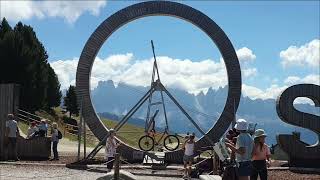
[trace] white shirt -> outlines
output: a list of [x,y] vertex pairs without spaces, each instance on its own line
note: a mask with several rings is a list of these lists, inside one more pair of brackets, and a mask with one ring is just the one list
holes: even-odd
[[105,147],[106,158],[109,157],[114,157],[114,156],[116,152],[116,146],[117,142],[116,142],[115,138],[111,138],[109,136],[106,142],[106,149]]
[[29,127],[27,132],[27,136],[28,138],[34,134],[34,133],[38,131],[38,129],[35,125],[34,127]]
[[14,120],[9,120],[7,121],[6,122],[6,127],[9,128],[9,132],[8,137],[11,137],[16,138],[17,136],[17,122]]
[[186,142],[185,145],[185,153],[184,154],[188,156],[192,156],[194,152],[194,142],[190,143]]

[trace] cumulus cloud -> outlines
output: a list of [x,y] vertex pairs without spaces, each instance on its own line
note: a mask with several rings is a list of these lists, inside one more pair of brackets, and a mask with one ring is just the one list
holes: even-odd
[[265,90],[260,89],[256,87],[243,84],[242,87],[242,92],[243,96],[248,97],[252,99],[263,99],[261,100],[270,99],[276,99],[281,93],[281,92],[287,88],[287,86],[280,86],[276,84],[271,85],[270,87]]
[[248,69],[244,69],[243,68],[242,73],[245,78],[249,77],[253,77],[257,75],[257,69],[255,68],[246,68]]
[[96,16],[100,14],[100,9],[106,5],[106,1],[102,0],[96,1],[32,1],[28,0],[18,1],[5,1],[1,0],[0,2],[1,18],[6,17],[10,21],[17,21],[26,20],[30,19],[34,17],[41,19],[49,17],[57,17],[65,19],[69,23],[74,23],[80,16],[86,12]]
[[[251,86],[244,84],[242,86],[242,91],[243,95],[252,99],[264,99],[262,100],[269,99],[275,99],[287,88],[292,85],[302,83],[308,83],[313,84],[320,85],[320,75],[312,74],[306,76],[301,78],[296,76],[291,76],[287,77],[284,81],[284,85],[282,86],[281,86],[277,84],[273,84],[268,88],[264,90],[258,88],[253,86]],[[299,98],[299,99],[294,102],[297,103],[309,103],[310,105],[310,100],[306,98]]]
[[[202,91],[206,93],[209,87],[215,88],[227,86],[227,74],[223,60],[215,61],[208,59],[196,62],[188,59],[176,59],[164,56],[157,57],[160,75],[163,83],[168,87],[182,89],[192,93],[196,94]],[[153,62],[153,58],[145,59],[141,60],[135,59],[132,53],[128,53],[126,54],[112,55],[104,59],[96,57],[91,74],[90,84],[92,89],[96,88],[99,81],[113,80],[116,84],[122,82],[137,86],[149,86],[150,84]],[[275,99],[281,94],[280,93],[291,85],[301,83],[310,83],[320,85],[320,76],[316,74],[311,74],[304,77],[290,76],[283,81],[283,85],[278,85],[279,80],[274,80],[269,88],[263,89],[245,84],[242,85],[242,95],[253,99]],[[59,60],[50,63],[58,76],[62,89],[67,89],[71,83],[73,86],[75,83],[76,70],[78,62],[77,58],[69,60]],[[253,76],[256,72],[255,68],[243,69],[244,78]],[[294,103],[310,103],[310,100],[301,98]]]
[[295,76],[291,76],[287,77],[284,81],[285,84],[290,85],[302,83],[308,83],[313,84],[320,85],[320,75],[315,74],[311,74],[309,75],[308,75],[302,78]]
[[[159,70],[162,82],[167,86],[174,88],[183,89],[191,93],[198,93],[202,91],[206,92],[209,87],[217,88],[227,86],[227,75],[225,65],[223,61],[216,62],[208,59],[196,62],[188,59],[180,60],[182,59],[175,59],[164,56],[159,56],[157,59]],[[124,55],[113,55],[103,59],[96,57],[91,74],[91,89],[95,88],[98,84],[99,81],[103,81],[111,79],[116,83],[123,82],[133,85],[142,86],[149,86],[152,72],[153,58],[141,60],[134,59],[133,54],[128,53]],[[74,83],[78,59],[73,59],[71,60],[61,60],[52,62],[51,65],[57,74],[61,85],[62,89],[66,89],[69,85]]]
[[283,67],[296,66],[306,66],[319,68],[320,64],[320,55],[319,57],[320,49],[320,41],[319,39],[315,39],[299,47],[295,46],[291,46],[287,48],[287,49],[280,52],[281,64],[282,62]]
[[244,48],[241,48],[236,51],[238,58],[240,62],[249,63],[247,62],[252,62],[256,59],[256,55],[254,54],[252,50],[246,47],[242,47]]
[[245,78],[249,77],[253,77],[257,75],[258,71],[256,68],[252,68],[250,64],[256,59],[256,55],[254,54],[252,50],[246,47],[245,47],[238,49],[236,52],[242,68],[242,76]]
[[[129,54],[119,55],[112,55],[105,59],[102,59],[98,57],[96,57],[93,68],[91,74],[91,87],[94,88],[96,87],[99,81],[101,81],[111,79],[115,76],[121,74],[125,69],[127,67],[130,65],[129,62],[133,58],[133,54],[127,53]],[[78,63],[79,58],[73,58],[75,59],[67,60],[60,60],[49,63],[54,70],[58,77],[59,81],[61,84],[61,89],[66,89],[71,85],[75,85],[76,71]]]

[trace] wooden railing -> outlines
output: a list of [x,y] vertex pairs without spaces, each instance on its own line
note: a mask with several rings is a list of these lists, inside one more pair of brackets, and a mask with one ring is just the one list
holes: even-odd
[[[23,110],[22,109],[18,109],[18,113],[17,116],[18,120],[28,123],[35,122],[40,123],[41,121],[41,119],[46,119],[46,118],[39,116]],[[74,125],[66,123],[65,124],[64,122],[59,124],[63,125],[59,127],[63,130],[64,137],[67,134],[73,136],[78,136],[78,125]],[[91,131],[89,130],[91,129],[87,129],[87,131],[86,135],[91,137],[95,137]],[[75,133],[71,133],[71,131],[76,131]],[[49,127],[51,127],[51,124],[49,124]]]

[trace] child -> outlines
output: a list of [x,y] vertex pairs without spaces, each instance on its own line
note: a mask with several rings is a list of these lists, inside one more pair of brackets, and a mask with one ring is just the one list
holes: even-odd
[[253,155],[252,160],[253,170],[252,168],[251,180],[257,180],[259,174],[261,180],[267,180],[267,165],[269,168],[270,164],[270,153],[271,155],[269,148],[265,143],[265,137],[267,136],[264,131],[263,129],[257,129],[254,134],[254,147],[252,155]]
[[[109,131],[110,135],[107,139],[106,142],[106,149],[105,149],[107,164],[107,168],[109,172],[110,172],[113,167],[114,158],[115,152],[116,154],[116,149],[119,145],[116,140],[115,137],[116,134],[114,129],[110,129]],[[109,162],[110,161],[112,162]]]
[[191,179],[191,177],[190,177],[192,169],[191,169],[193,161],[194,156],[194,152],[195,140],[194,141],[195,136],[193,132],[192,136],[191,134],[188,139],[187,139],[183,145],[184,153],[183,159],[184,165],[184,174],[183,178],[186,179]]

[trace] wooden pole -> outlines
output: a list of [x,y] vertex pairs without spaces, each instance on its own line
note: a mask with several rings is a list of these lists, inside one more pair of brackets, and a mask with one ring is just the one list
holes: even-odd
[[78,127],[78,156],[77,157],[78,161],[80,161],[80,157],[81,145],[81,135],[82,125],[82,121],[81,112],[80,115],[80,122],[77,124],[79,124]]
[[114,173],[114,180],[119,180],[119,176],[120,164],[120,154],[118,153],[115,154],[115,158]]
[[[86,155],[86,126],[84,118],[83,121],[83,135],[84,145],[83,143],[84,149],[84,156],[83,156],[85,159]],[[82,114],[82,112],[80,113]],[[82,115],[80,116],[82,117]]]

